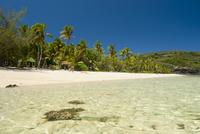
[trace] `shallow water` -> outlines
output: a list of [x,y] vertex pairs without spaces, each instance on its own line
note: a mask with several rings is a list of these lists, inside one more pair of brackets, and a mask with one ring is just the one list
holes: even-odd
[[[81,83],[68,84],[50,85],[35,86],[19,87],[10,89],[0,88],[0,134],[71,134],[142,134],[193,134],[200,133],[200,77],[196,76],[196,77],[187,76],[185,77],[164,78],[144,79],[131,80],[109,81]],[[46,121],[44,118],[44,113],[54,110],[59,110],[67,108],[78,108],[78,107],[86,109],[79,114],[81,120]],[[85,102],[85,104],[77,105],[69,104],[68,102],[74,100],[79,100]]]

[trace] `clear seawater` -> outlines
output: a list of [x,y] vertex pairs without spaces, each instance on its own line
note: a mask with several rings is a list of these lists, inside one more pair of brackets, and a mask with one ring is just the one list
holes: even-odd
[[[10,89],[0,88],[0,134],[196,134],[200,133],[200,76],[185,76],[183,77],[162,78],[127,80],[92,82],[83,83],[63,84],[19,87]],[[76,108],[79,107],[86,109],[79,115],[82,120],[73,120],[53,121],[49,122],[44,119],[44,113],[54,110],[58,110],[68,108]],[[79,105],[74,105],[67,103],[72,100],[80,100],[85,102],[85,104]]]

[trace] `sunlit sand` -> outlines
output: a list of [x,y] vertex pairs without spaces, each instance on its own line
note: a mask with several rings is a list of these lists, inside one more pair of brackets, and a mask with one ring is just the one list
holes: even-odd
[[100,81],[112,80],[129,79],[148,78],[154,78],[182,76],[183,75],[173,74],[153,74],[133,73],[127,73],[107,72],[82,72],[74,71],[58,70],[56,71],[46,70],[0,70],[0,87],[4,87],[9,84],[16,84],[19,86],[34,85],[49,84],[64,83],[81,82]]

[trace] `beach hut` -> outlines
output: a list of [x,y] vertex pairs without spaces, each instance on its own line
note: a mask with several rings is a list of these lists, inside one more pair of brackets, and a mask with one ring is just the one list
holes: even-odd
[[34,66],[36,61],[31,57],[27,59],[27,66],[32,67]]

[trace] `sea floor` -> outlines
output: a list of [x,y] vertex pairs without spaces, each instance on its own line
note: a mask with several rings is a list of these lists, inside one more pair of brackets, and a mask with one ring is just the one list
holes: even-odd
[[[200,77],[185,76],[185,77],[162,78],[127,80],[108,81],[96,82],[75,83],[71,84],[54,84],[35,86],[31,86],[11,88],[0,88],[0,134],[134,134],[196,134],[200,133]],[[82,108],[86,111],[79,112],[78,119],[67,120],[49,121],[45,118],[44,113],[55,110],[67,109],[68,108]],[[84,102],[84,104],[69,104],[68,101],[78,100]]]

